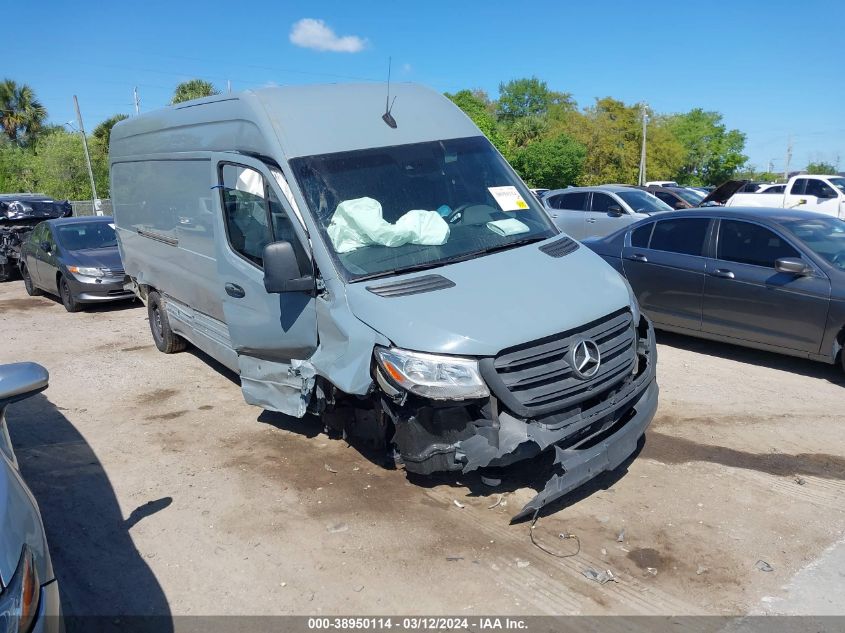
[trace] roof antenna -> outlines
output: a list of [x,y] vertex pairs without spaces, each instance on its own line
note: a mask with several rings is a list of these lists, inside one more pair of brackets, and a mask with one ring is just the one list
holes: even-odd
[[387,83],[386,110],[381,118],[390,128],[397,129],[397,123],[391,113],[394,102],[395,104],[396,97],[394,96],[392,103],[390,100],[390,82],[392,58],[389,58],[388,76]]

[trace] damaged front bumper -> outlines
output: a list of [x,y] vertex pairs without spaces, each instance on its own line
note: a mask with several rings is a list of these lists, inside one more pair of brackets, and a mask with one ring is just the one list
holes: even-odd
[[603,472],[615,469],[634,453],[640,438],[655,414],[658,398],[658,388],[655,377],[656,347],[653,329],[649,321],[644,316],[635,329],[633,368],[611,383],[606,383],[567,409],[536,417],[524,417],[511,412],[496,395],[496,388],[489,399],[470,404],[438,403],[410,397],[399,402],[389,398],[382,398],[382,406],[393,422],[395,430],[394,441],[409,472],[428,474],[439,472],[468,472],[487,467],[502,467],[533,458],[548,451],[554,451],[553,473],[543,489],[512,520],[517,520],[528,516]]

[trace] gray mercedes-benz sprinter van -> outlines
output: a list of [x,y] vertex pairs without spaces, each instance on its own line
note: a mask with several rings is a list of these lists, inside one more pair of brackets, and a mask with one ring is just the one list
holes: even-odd
[[625,281],[595,254],[559,232],[518,176],[472,122],[443,95],[409,83],[395,87],[392,111],[384,112],[385,86],[372,84],[270,88],[191,101],[118,122],[111,134],[110,159],[114,213],[122,259],[135,291],[148,307],[153,338],[162,352],[178,352],[188,341],[239,374],[247,402],[298,417],[310,412],[322,415],[329,430],[360,436],[398,451],[408,471],[423,474],[505,466],[551,451],[554,471],[544,490],[517,515],[524,516],[630,457],[657,407],[654,334]]

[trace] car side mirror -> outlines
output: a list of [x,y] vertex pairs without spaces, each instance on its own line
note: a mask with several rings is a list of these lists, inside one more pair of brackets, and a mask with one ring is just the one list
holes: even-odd
[[306,292],[313,291],[315,287],[315,281],[312,271],[301,271],[292,243],[286,241],[279,241],[267,245],[263,250],[264,283],[267,292],[273,294],[291,292]]
[[776,260],[775,267],[775,271],[803,276],[808,275],[812,272],[812,268],[808,265],[802,259],[798,258],[787,257]]
[[621,206],[617,204],[607,206],[607,213],[612,217],[620,217],[624,214],[623,210]]
[[51,250],[51,246],[49,242],[47,241],[41,241],[40,243],[40,247],[42,251],[49,253]]
[[0,411],[9,404],[27,398],[44,390],[48,386],[49,374],[43,366],[30,362],[20,362],[0,365]]

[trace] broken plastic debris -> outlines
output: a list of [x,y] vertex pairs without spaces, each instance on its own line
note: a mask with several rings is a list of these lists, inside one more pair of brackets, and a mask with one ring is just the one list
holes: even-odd
[[329,472],[337,474],[335,473],[339,472],[333,468],[329,465],[328,464],[324,464],[324,468]]
[[529,561],[518,560],[517,563],[517,567],[520,568],[525,568],[531,565]]
[[583,576],[600,584],[605,584],[608,582],[618,582],[611,570],[607,570],[599,572],[591,568],[589,568],[581,572]]
[[617,534],[616,541],[620,543],[624,542],[625,538],[625,534],[626,532],[624,528]]
[[337,523],[327,527],[327,531],[330,533],[338,533],[347,531],[349,528],[348,524],[344,523]]
[[647,573],[653,576],[656,576],[658,572],[659,571],[655,568],[651,567],[647,567],[646,570]]
[[461,509],[465,508],[465,504],[461,503],[456,499],[454,500],[453,501],[454,505]]
[[500,485],[502,481],[500,478],[491,477],[485,476],[480,476],[481,482],[490,487],[496,487]]
[[504,497],[504,495],[500,494],[499,494],[497,499],[493,504],[488,506],[488,509],[492,509],[500,505],[501,504]]
[[758,570],[765,572],[771,572],[775,569],[767,562],[762,560],[758,560],[755,565]]
[[802,486],[806,484],[806,480],[803,478],[799,476],[798,475],[795,479],[795,483]]
[[697,568],[696,572],[697,576],[707,572],[708,568],[705,566],[699,564]]

